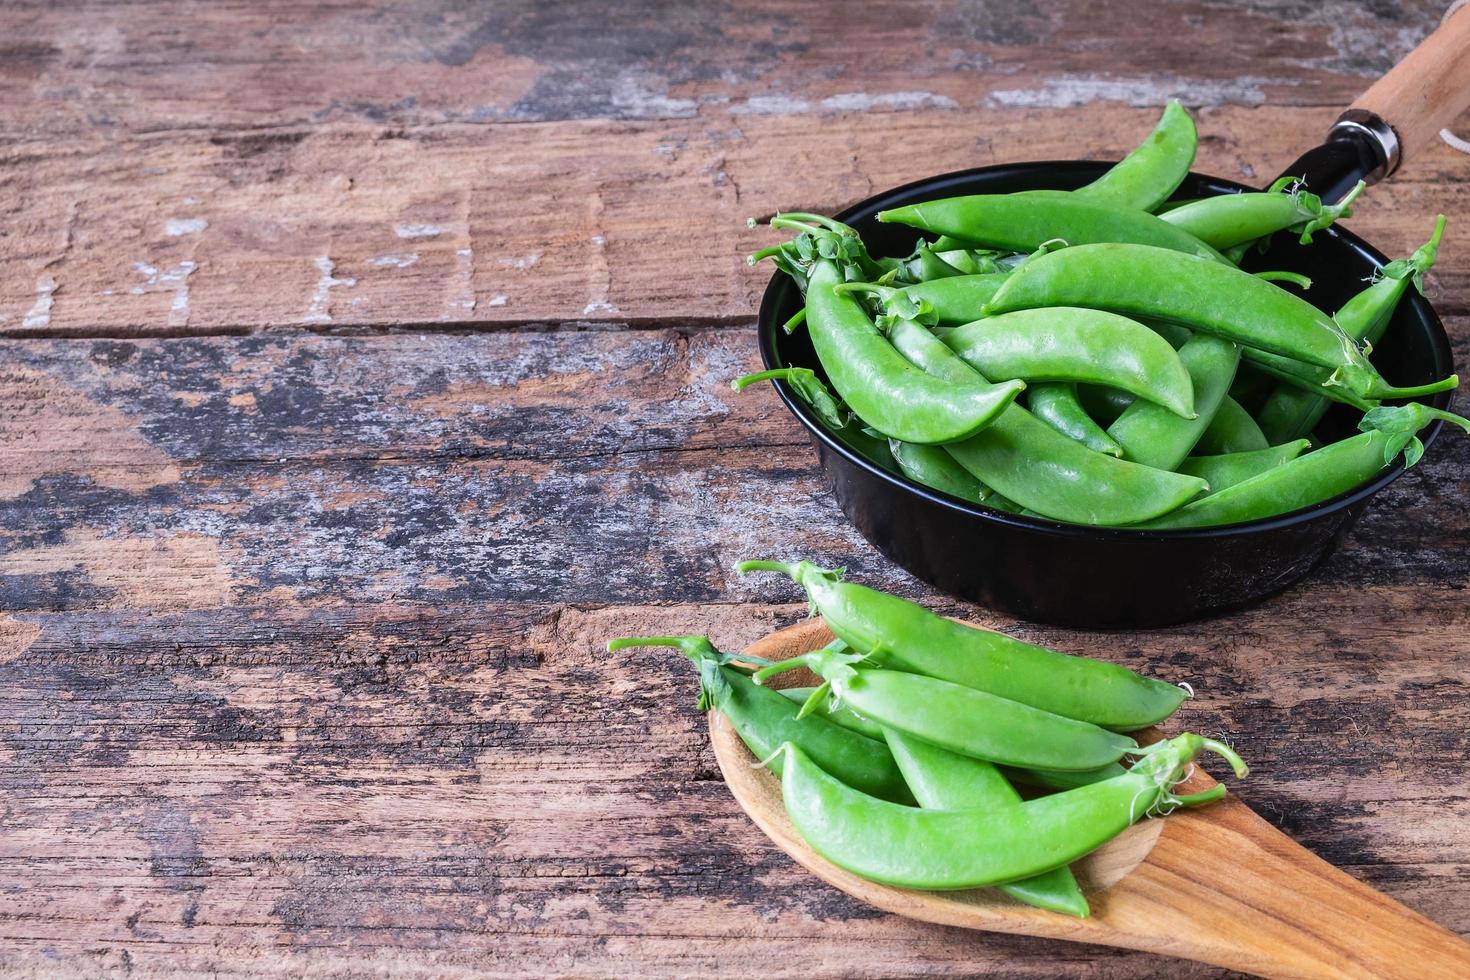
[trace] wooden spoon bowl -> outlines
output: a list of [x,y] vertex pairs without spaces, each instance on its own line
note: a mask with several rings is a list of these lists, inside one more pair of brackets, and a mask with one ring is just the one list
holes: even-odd
[[[1470,978],[1470,945],[1436,924],[1345,874],[1286,837],[1233,795],[1216,804],[1143,821],[1072,866],[1093,910],[1090,919],[1078,919],[1024,905],[992,889],[926,893],[871,883],[831,864],[807,846],[785,815],[779,780],[755,760],[721,713],[710,712],[711,741],[721,770],[735,798],[762,830],[804,868],[847,893],[884,910],[920,920],[987,931],[1031,935],[1145,950],[1272,977],[1313,978],[1373,977]],[[819,648],[834,638],[819,618],[770,634],[749,648],[750,655],[780,661]],[[773,677],[782,687],[816,683],[804,670]],[[1179,792],[1200,792],[1215,783],[1199,769]],[[1140,741],[1160,737],[1153,728]]]

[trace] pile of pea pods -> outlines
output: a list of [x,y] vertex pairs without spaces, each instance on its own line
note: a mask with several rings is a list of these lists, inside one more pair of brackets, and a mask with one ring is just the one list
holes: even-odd
[[[871,460],[931,488],[986,507],[1077,524],[1192,529],[1271,517],[1330,499],[1363,483],[1403,455],[1411,466],[1423,451],[1416,433],[1438,418],[1470,430],[1465,419],[1421,403],[1385,405],[1454,388],[1456,376],[1409,388],[1388,384],[1368,358],[1402,298],[1434,263],[1445,223],[1441,215],[1429,240],[1409,257],[1391,263],[1331,317],[1285,287],[1311,285],[1295,272],[1244,272],[1238,264],[1250,249],[1285,231],[1307,245],[1314,234],[1348,215],[1361,186],[1332,206],[1287,178],[1265,191],[1170,202],[1193,162],[1198,136],[1188,112],[1171,102],[1149,139],[1101,178],[1077,190],[974,195],[918,203],[878,213],[878,221],[909,225],[923,236],[907,258],[873,258],[853,228],[822,215],[786,212],[768,223],[795,236],[749,257],[772,260],[801,286],[806,304],[785,329],[806,329],[831,389],[807,368],[782,368],[737,379],[737,390],[759,379],[781,379],[808,402],[835,436]],[[1334,401],[1363,412],[1359,434],[1330,444],[1315,441],[1318,423]]]
[[[1203,751],[1219,753],[1242,779],[1248,768],[1230,746],[1190,732],[1143,746],[1127,735],[1171,717],[1186,697],[1186,690],[1106,662],[1068,655],[944,618],[912,602],[843,580],[841,573],[805,562],[746,561],[738,570],[783,572],[800,585],[837,640],[820,650],[779,662],[719,650],[704,636],[622,638],[608,644],[611,652],[635,646],[678,647],[699,668],[701,709],[720,711],[754,755],[781,778],[783,802],[794,827],[813,850],[839,867],[875,882],[927,891],[996,887],[1024,903],[1066,914],[1087,917],[1089,906],[1069,866],[1138,820],[1218,800],[1227,793],[1221,784],[1194,795],[1173,793]],[[821,678],[819,687],[774,690],[764,682],[799,666]]]

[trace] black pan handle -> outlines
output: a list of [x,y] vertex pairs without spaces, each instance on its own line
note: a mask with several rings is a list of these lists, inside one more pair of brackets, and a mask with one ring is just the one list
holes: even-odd
[[1307,187],[1327,201],[1337,201],[1360,179],[1373,184],[1394,173],[1406,157],[1412,159],[1433,144],[1441,131],[1470,106],[1470,12],[1464,12],[1468,0],[1455,0],[1436,30],[1345,110],[1330,130],[1325,143],[1301,156],[1284,174],[1305,178]]

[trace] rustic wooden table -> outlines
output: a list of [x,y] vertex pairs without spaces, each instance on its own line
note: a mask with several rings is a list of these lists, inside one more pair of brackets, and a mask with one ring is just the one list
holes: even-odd
[[[1097,635],[1036,627],[948,601],[880,559],[848,526],[820,481],[807,440],[765,387],[735,396],[725,382],[758,364],[751,319],[768,271],[746,269],[742,254],[770,238],[742,222],[777,208],[836,209],[875,190],[935,172],[1008,160],[1118,155],[1145,132],[1168,95],[1198,110],[1202,171],[1265,182],[1319,136],[1341,107],[1431,27],[1444,3],[1115,3],[539,4],[137,3],[9,4],[0,16],[0,754],[0,974],[325,972],[363,974],[1219,976],[1218,970],[1128,952],[935,928],[874,912],[806,875],[751,827],[719,779],[685,665],[671,652],[602,653],[610,635],[705,630],[732,647],[805,614],[791,587],[732,575],[739,557],[802,555],[1026,637],[1193,682],[1187,725],[1230,734],[1256,770],[1241,792],[1257,810],[1325,857],[1460,934],[1470,934],[1470,520],[1470,441],[1447,438],[1376,503],[1342,552],[1305,584],[1255,610],[1177,629]],[[1368,195],[1352,225],[1391,254],[1422,242],[1439,210],[1453,219],[1429,289],[1470,365],[1470,159],[1441,146]]]

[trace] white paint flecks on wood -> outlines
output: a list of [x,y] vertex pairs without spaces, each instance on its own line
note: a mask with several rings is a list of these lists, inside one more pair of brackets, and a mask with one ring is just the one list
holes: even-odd
[[177,237],[200,233],[208,227],[209,223],[205,218],[174,218],[166,221],[165,226],[165,233],[171,237]]
[[408,239],[432,238],[443,234],[445,229],[440,226],[433,224],[415,223],[399,224],[395,226],[395,232],[399,238]]
[[330,291],[335,288],[355,287],[357,279],[349,277],[338,278],[334,275],[335,265],[328,256],[319,256],[314,259],[314,264],[320,275],[316,283],[308,311],[303,319],[303,323],[327,323],[332,321],[330,309]]
[[132,266],[133,270],[145,277],[144,283],[132,287],[129,292],[134,295],[142,295],[152,292],[165,292],[172,293],[167,319],[169,327],[187,326],[190,318],[190,299],[188,279],[199,267],[193,260],[183,260],[173,266],[163,269],[147,261],[135,261]]
[[383,255],[370,258],[365,261],[366,265],[377,268],[406,268],[417,263],[419,258],[418,253],[405,253]]
[[47,274],[36,279],[36,297],[35,302],[22,321],[22,327],[29,330],[45,328],[49,323],[56,289],[58,285],[55,279]]

